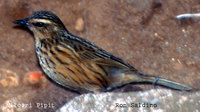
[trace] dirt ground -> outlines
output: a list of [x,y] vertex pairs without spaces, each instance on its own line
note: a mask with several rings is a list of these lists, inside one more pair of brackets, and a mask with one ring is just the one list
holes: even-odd
[[[174,16],[185,13],[200,13],[200,4],[199,0],[91,0],[59,0],[55,1],[51,0],[31,0],[27,1],[23,0],[1,0],[0,3],[0,59],[0,106],[9,102],[18,102],[32,104],[31,111],[54,111],[73,98],[78,95],[78,94],[62,88],[45,77],[34,83],[27,81],[27,73],[37,71],[41,71],[36,56],[34,46],[34,39],[30,32],[25,29],[17,27],[11,22],[17,19],[21,19],[26,17],[35,11],[44,10],[52,11],[57,14],[66,26],[69,31],[92,42],[93,42],[102,48],[126,61],[143,73],[149,74],[172,80],[191,87],[195,90],[200,88],[200,19],[191,19],[177,20]],[[163,88],[158,86],[146,85],[128,85],[122,88],[114,90],[114,92],[125,91],[142,91],[154,88]],[[38,108],[37,103],[49,104],[54,104],[56,107],[50,106],[47,108]]]

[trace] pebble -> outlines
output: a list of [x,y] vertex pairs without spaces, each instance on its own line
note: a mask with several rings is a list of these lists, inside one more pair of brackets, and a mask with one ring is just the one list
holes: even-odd
[[78,31],[83,31],[84,29],[84,22],[83,17],[82,19],[81,17],[77,19],[76,22],[75,29]]
[[18,75],[14,72],[10,70],[4,69],[0,69],[0,77],[1,75],[0,80],[0,86],[5,87],[3,88],[8,87],[15,87],[19,86],[19,79]]

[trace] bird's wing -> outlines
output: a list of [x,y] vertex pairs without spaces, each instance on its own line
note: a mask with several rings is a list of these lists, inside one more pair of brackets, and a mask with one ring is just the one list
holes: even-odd
[[119,67],[122,68],[132,70],[137,70],[130,65],[121,59],[111,54],[100,48],[94,44],[88,41],[76,36],[75,38],[74,36],[72,37],[68,40],[66,41],[68,41],[68,45],[69,45],[74,48],[75,52],[79,55],[81,59],[86,60],[91,60],[98,64],[102,65]]

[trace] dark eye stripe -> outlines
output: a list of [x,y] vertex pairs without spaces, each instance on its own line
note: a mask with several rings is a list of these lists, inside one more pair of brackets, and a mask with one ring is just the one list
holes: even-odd
[[43,27],[45,24],[42,22],[36,22],[31,24],[34,24],[32,25],[39,27]]

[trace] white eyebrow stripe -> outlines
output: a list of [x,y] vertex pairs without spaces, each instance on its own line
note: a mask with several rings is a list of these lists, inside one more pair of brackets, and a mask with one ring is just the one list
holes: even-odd
[[41,22],[49,24],[47,23],[53,23],[49,20],[45,19],[35,19],[32,21],[37,22]]

